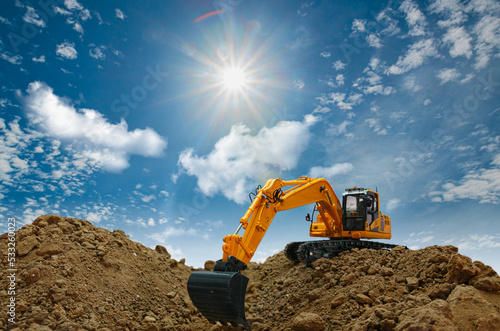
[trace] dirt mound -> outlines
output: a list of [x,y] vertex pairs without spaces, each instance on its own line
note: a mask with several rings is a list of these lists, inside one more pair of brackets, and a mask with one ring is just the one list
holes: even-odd
[[[182,330],[208,329],[212,326],[199,314],[189,299],[185,283],[192,269],[173,259],[164,247],[158,246],[153,250],[131,240],[122,230],[111,231],[93,226],[89,221],[52,215],[38,217],[31,225],[24,225],[16,234],[16,314],[16,326],[21,330],[126,330],[159,330],[163,329]],[[13,328],[13,324],[9,323],[6,309],[8,297],[8,271],[2,266],[0,300],[3,308],[0,312],[0,329]],[[0,249],[4,253],[2,265],[7,266],[7,247],[8,237],[5,233],[0,240]]]
[[451,246],[433,246],[414,251],[401,247],[396,247],[390,251],[365,249],[344,252],[334,259],[321,259],[313,263],[312,268],[290,262],[282,252],[270,258],[263,264],[251,263],[245,274],[251,277],[246,300],[248,319],[253,322],[255,330],[474,330],[500,330],[500,279],[492,268],[458,253],[458,248]]
[[[282,252],[270,258],[263,264],[250,263],[244,274],[250,277],[246,300],[246,316],[255,330],[500,330],[500,279],[493,269],[458,253],[458,248],[451,246],[433,246],[415,252],[399,246],[391,251],[362,249],[343,253],[331,260],[320,259],[310,267],[290,262]],[[16,232],[15,276],[16,324],[12,325],[8,320],[10,273],[7,268],[2,268],[0,296],[0,329],[35,330],[231,330],[234,328],[209,324],[191,303],[186,290],[187,279],[194,269],[172,259],[164,247],[158,246],[153,250],[130,240],[123,231],[97,228],[88,221],[45,214]],[[8,234],[0,236],[3,266],[8,266]],[[204,268],[213,269],[214,261],[207,261]]]

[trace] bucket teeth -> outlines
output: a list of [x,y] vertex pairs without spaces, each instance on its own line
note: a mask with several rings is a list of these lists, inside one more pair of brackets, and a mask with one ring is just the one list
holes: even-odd
[[214,323],[218,321],[224,325],[228,323],[234,326],[241,325],[247,329],[251,329],[250,324],[246,321],[244,308],[245,294],[249,279],[238,272],[214,271],[198,271],[192,273],[188,280],[187,289],[192,302],[198,309],[210,322]]

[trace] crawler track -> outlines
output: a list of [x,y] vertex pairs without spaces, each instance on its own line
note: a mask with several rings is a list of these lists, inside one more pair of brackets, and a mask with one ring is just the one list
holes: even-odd
[[350,250],[354,248],[385,249],[391,249],[399,245],[396,245],[370,241],[365,241],[348,238],[344,239],[340,238],[338,239],[298,242],[293,242],[288,244],[285,249],[285,254],[287,258],[295,262],[302,261],[304,264],[309,265],[320,258],[332,258],[344,251]]
[[294,262],[299,262],[301,261],[297,254],[297,251],[300,245],[305,243],[307,243],[303,241],[301,242],[292,242],[286,245],[285,250],[285,256],[290,260]]

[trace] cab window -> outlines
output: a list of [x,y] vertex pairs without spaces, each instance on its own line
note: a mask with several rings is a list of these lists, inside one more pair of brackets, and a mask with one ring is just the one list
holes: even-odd
[[349,212],[352,211],[357,211],[357,198],[354,196],[347,196],[346,202],[346,206],[345,210]]

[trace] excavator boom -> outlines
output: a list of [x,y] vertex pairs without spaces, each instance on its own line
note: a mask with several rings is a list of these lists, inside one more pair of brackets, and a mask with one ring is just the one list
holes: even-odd
[[[269,180],[256,196],[244,216],[241,218],[239,227],[235,234],[224,237],[223,254],[222,260],[226,261],[229,256],[233,256],[244,263],[248,264],[275,216],[277,212],[295,208],[313,203],[317,203],[320,206],[319,211],[324,215],[327,237],[335,237],[335,231],[341,232],[342,211],[340,202],[329,183],[324,178],[314,179],[302,177],[300,179],[291,181],[284,181],[280,179],[275,179]],[[245,231],[242,237],[238,233],[242,227]],[[284,191],[283,188],[291,185],[292,187]]]

